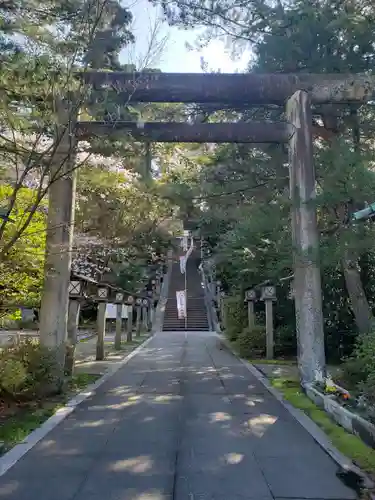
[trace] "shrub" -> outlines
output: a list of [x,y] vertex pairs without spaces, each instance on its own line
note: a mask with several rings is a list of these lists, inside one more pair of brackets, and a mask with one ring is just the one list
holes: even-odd
[[28,338],[16,341],[11,345],[4,348],[0,354],[0,394],[2,393],[15,398],[28,399],[33,399],[44,395],[51,390],[51,387],[57,386],[58,376],[58,366],[53,352],[45,347],[40,345],[38,341]]
[[362,334],[359,336],[352,356],[345,361],[342,367],[342,376],[343,384],[350,388],[355,388],[364,395],[367,400],[374,405],[375,401],[375,333],[372,332],[367,334]]
[[246,328],[242,331],[238,337],[236,342],[236,346],[238,350],[240,356],[246,358],[255,358],[264,356],[266,348],[266,339],[265,328],[260,326],[254,326],[252,329]]
[[22,362],[12,359],[5,359],[1,360],[0,373],[0,391],[8,393],[13,396],[15,396],[25,382],[27,378],[27,372]]
[[278,327],[275,332],[275,352],[276,356],[295,356],[297,351],[297,341],[296,334],[295,330],[292,325],[284,325]]
[[226,321],[225,330],[227,337],[230,341],[235,341],[239,335],[246,326],[247,319],[243,301],[241,296],[236,296],[232,297],[228,297],[224,299],[224,308]]
[[362,360],[353,356],[346,359],[341,367],[339,378],[339,384],[349,390],[355,390],[360,384],[366,380],[367,376],[367,371]]

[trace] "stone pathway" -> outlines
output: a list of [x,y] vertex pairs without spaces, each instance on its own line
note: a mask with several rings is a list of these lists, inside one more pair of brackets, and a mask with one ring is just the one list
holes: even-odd
[[121,350],[117,351],[115,350],[114,345],[115,335],[111,333],[105,335],[105,351],[106,353],[105,360],[101,361],[96,361],[96,350],[97,338],[96,336],[80,342],[77,344],[76,353],[75,373],[85,372],[86,373],[102,374],[106,372],[108,368],[113,367],[116,363],[120,363],[127,354],[134,350],[137,346],[145,341],[149,337],[149,333],[137,336],[134,331],[133,336],[133,342],[129,343],[125,342],[125,333],[123,336]]
[[208,333],[164,333],[157,336],[99,389],[96,395],[87,400],[0,479],[0,500],[7,500],[269,500],[307,499],[324,500],[349,500],[357,498],[355,493],[344,486],[336,476],[337,467],[310,436],[236,358],[225,350],[220,350],[216,337]]

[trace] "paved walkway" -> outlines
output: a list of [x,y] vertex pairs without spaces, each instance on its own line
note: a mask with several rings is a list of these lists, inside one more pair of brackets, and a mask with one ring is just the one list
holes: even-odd
[[208,333],[166,333],[156,335],[148,346],[121,369],[90,399],[84,403],[0,479],[0,500],[235,500],[308,499],[341,500],[356,499],[355,494],[344,486],[336,476],[336,466],[305,431],[236,358],[226,351],[219,349],[217,339]]

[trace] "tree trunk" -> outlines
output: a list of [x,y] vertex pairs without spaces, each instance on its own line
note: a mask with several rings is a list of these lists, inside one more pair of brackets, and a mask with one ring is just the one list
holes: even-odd
[[346,251],[343,256],[342,261],[341,259],[345,280],[346,286],[350,300],[352,309],[357,327],[360,333],[368,333],[371,329],[373,321],[373,317],[371,309],[366,297],[362,283],[357,259],[356,259]]
[[[361,278],[358,257],[351,251],[345,250],[341,259],[341,263],[344,275],[346,287],[350,300],[352,309],[357,327],[360,333],[368,333],[371,329],[374,318],[369,304],[366,297]],[[348,230],[349,226],[349,214],[360,208],[355,206],[354,201],[352,199],[346,203],[342,203],[335,211],[331,211],[333,218],[337,218],[339,222],[341,230]],[[350,111],[352,122],[352,137],[354,150],[360,155],[360,131],[357,107],[353,106]],[[323,117],[325,126],[319,129],[325,133],[318,133],[319,136],[326,140],[332,145],[333,138],[337,136],[337,130],[333,130],[333,127],[328,127],[328,122],[327,117]]]

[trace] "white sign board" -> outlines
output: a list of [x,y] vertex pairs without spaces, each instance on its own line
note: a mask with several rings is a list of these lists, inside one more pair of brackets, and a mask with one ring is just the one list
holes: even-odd
[[177,291],[176,294],[177,305],[178,319],[182,319],[186,318],[187,314],[186,307],[186,298],[185,291]]
[[179,258],[180,266],[180,270],[182,274],[184,274],[186,269],[186,260],[185,256],[180,256]]
[[[106,320],[109,319],[116,319],[116,315],[117,305],[118,304],[108,303],[106,307]],[[128,306],[123,304],[122,309],[122,318],[127,320],[128,316]]]

